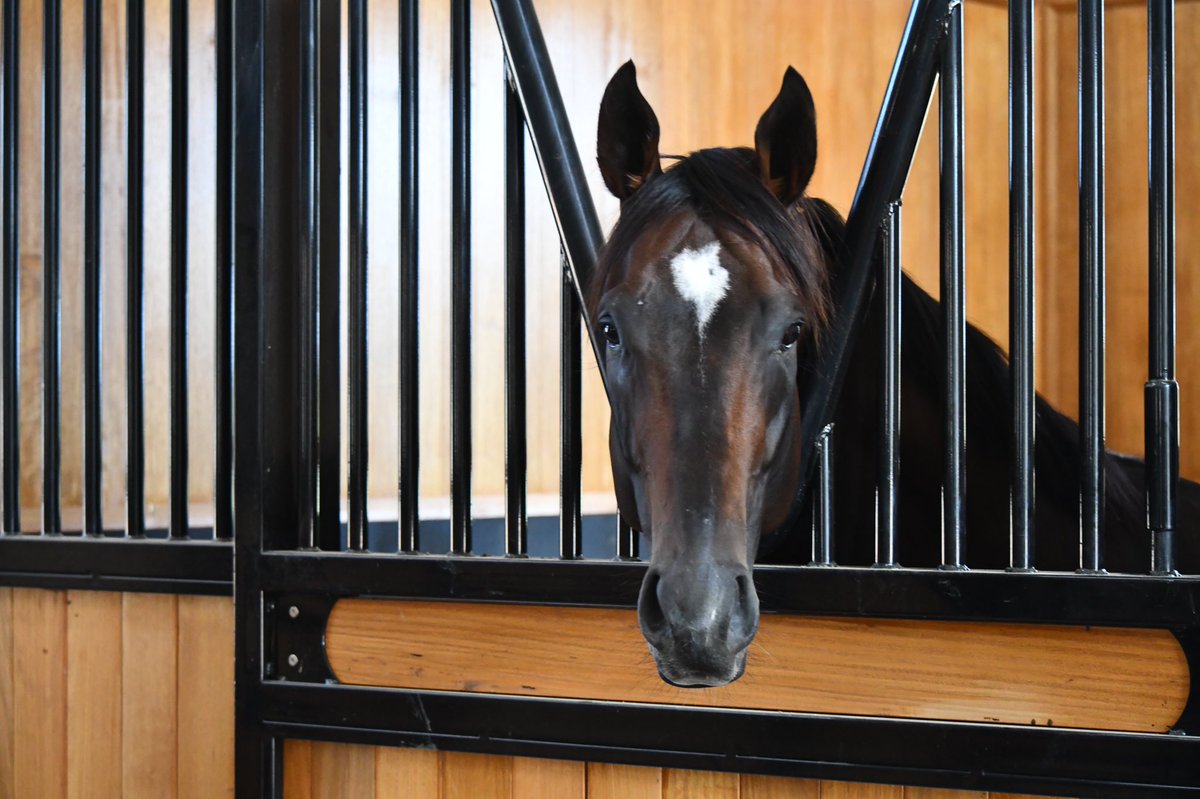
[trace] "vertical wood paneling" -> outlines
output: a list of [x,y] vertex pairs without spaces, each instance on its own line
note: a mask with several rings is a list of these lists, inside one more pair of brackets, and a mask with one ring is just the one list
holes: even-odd
[[820,799],[820,782],[816,780],[796,779],[750,775],[742,775],[740,779],[740,799]]
[[283,762],[283,789],[284,799],[312,799],[312,743],[308,741],[296,740],[287,740],[284,745]]
[[375,799],[437,799],[439,795],[439,756],[435,750],[404,748],[378,747],[376,751],[375,776]]
[[603,763],[588,763],[587,768],[587,799],[660,799],[662,792],[663,773],[661,768],[633,766]]
[[67,594],[67,791],[69,799],[102,798],[122,796],[122,596],[116,593],[73,591]]
[[903,799],[989,799],[988,793],[981,791],[958,791],[946,789],[940,789],[917,787],[906,787],[904,790]]
[[837,781],[822,781],[821,786],[821,799],[903,799],[904,788],[900,786],[884,785],[878,785]]
[[440,773],[441,799],[516,799],[512,790],[512,759],[508,758],[453,752],[442,752],[440,759]]
[[512,760],[512,796],[516,799],[584,799],[587,792],[586,768],[584,763],[568,761],[517,757]]
[[739,799],[739,776],[734,774],[715,772],[674,769],[663,769],[662,794],[663,799],[693,799],[693,797],[705,797],[705,799]]
[[372,796],[375,790],[375,754],[370,747],[323,743],[312,743],[311,750],[311,783],[312,799],[355,799]]
[[0,589],[0,796],[11,797],[16,796],[13,771],[14,761],[15,730],[13,683],[13,589],[5,587]]
[[13,593],[14,726],[17,732],[14,749],[15,796],[54,799],[66,796],[67,755],[66,742],[66,700],[67,639],[66,596],[63,592],[21,589]]
[[[180,596],[178,600],[178,704],[179,726],[178,769],[178,794],[181,799],[215,799],[233,796],[233,750],[234,730],[233,707],[233,610],[231,598],[223,597]],[[207,690],[194,690],[203,685]]]
[[124,791],[126,795],[168,798],[177,796],[177,598],[173,596],[128,593],[123,595],[123,639],[122,684],[130,689],[122,693],[123,707],[122,763]]

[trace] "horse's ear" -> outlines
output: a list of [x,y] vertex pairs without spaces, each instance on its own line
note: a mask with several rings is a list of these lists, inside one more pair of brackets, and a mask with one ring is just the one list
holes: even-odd
[[817,157],[817,135],[815,106],[810,90],[801,75],[792,67],[787,68],[779,94],[758,122],[755,134],[755,145],[763,180],[771,191],[786,205],[795,201],[804,191],[814,171]]
[[637,87],[635,65],[628,60],[612,77],[606,89],[600,106],[597,142],[597,158],[605,184],[614,195],[624,200],[661,171],[659,152],[659,123],[652,109]]

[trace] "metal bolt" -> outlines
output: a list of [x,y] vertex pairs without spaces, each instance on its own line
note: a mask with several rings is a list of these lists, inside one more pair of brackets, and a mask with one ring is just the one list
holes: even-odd
[[288,612],[289,617],[293,619],[297,618],[300,614],[300,611],[298,607],[294,605],[289,607]]
[[289,655],[287,661],[289,666],[293,668],[297,666],[299,662],[299,657],[293,653]]

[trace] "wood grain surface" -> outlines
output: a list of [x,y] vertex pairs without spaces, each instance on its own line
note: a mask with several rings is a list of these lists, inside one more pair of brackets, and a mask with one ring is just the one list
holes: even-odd
[[1176,639],[1167,631],[998,624],[764,616],[750,653],[746,677],[719,689],[675,689],[660,681],[630,610],[357,599],[344,599],[335,604],[326,632],[327,655],[338,681],[349,684],[505,694],[818,712],[1155,732],[1164,732],[1176,721],[1187,699],[1190,672]]

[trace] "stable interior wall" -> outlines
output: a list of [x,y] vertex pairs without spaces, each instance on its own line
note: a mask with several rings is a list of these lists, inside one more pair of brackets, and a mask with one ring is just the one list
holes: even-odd
[[[908,9],[908,0],[766,0],[747,5],[732,0],[592,3],[585,0],[538,0],[537,8],[604,228],[618,215],[592,159],[596,112],[607,78],[628,58],[638,64],[640,85],[661,119],[663,153],[680,154],[705,146],[746,144],[789,64],[804,73],[816,97],[821,157],[809,191],[848,211]],[[1108,441],[1117,450],[1140,454],[1146,354],[1145,4],[1109,2],[1107,91],[1108,351]],[[1075,25],[1073,4],[1057,0],[1036,5],[1038,387],[1058,407],[1071,414],[1076,408],[1077,244],[1075,150]],[[369,3],[369,489],[372,518],[394,517],[396,500],[398,352],[398,151],[398,18],[392,3],[374,0]],[[473,324],[474,503],[477,515],[496,515],[503,490],[503,378],[501,52],[487,0],[473,0]],[[447,3],[423,3],[420,71],[421,493],[426,517],[446,514],[449,485],[449,24]],[[994,0],[967,0],[966,19],[966,237],[968,317],[1003,346],[1008,341],[1007,54],[1005,7]],[[205,524],[212,498],[214,176],[213,0],[190,2],[189,435],[189,490],[195,524]],[[168,501],[167,335],[169,143],[168,0],[146,0],[146,503],[150,524],[163,522]],[[124,4],[121,0],[104,0],[102,221],[104,517],[108,527],[122,526],[125,487],[124,296],[125,215]],[[20,173],[21,305],[21,495],[25,530],[37,529],[41,496],[41,0],[22,2]],[[62,500],[66,524],[77,524],[82,492],[82,135],[81,114],[82,2],[67,0],[63,9],[62,246]],[[558,244],[532,155],[527,158],[528,234],[529,487],[533,512],[556,512],[558,485]],[[1184,474],[1200,478],[1200,450],[1185,446],[1200,425],[1200,406],[1185,399],[1200,366],[1200,338],[1187,323],[1198,311],[1194,220],[1200,212],[1200,168],[1186,156],[1177,162],[1180,375]],[[937,294],[937,107],[933,105],[904,196],[904,267],[922,285]],[[589,352],[585,366],[583,486],[592,508],[612,508],[606,402]],[[1178,47],[1177,140],[1193,140],[1200,125],[1200,97],[1185,90],[1200,64],[1195,48]],[[1177,40],[1185,44],[1200,35],[1200,4],[1177,3]]]

